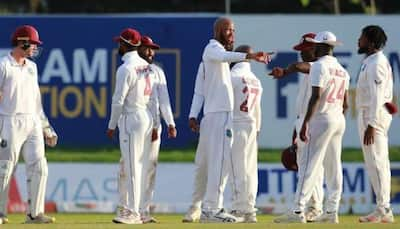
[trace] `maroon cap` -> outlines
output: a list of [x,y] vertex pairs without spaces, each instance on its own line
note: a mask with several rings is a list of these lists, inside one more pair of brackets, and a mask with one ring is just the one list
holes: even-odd
[[24,26],[17,27],[13,34],[12,35],[11,40],[12,42],[21,41],[28,41],[32,43],[33,44],[42,44],[42,41],[40,41],[38,32],[33,26],[27,25],[22,25]]
[[303,35],[299,43],[292,48],[295,50],[301,51],[304,50],[311,48],[314,44],[311,42],[309,42],[305,39],[308,38],[312,38],[312,39],[316,37],[316,34],[314,33],[308,33]]
[[141,45],[141,37],[140,33],[136,30],[134,29],[128,28],[124,30],[123,30],[119,36],[115,37],[114,38],[113,40],[117,42],[119,42],[124,41],[124,42],[136,47]]
[[150,48],[154,49],[158,49],[161,47],[158,44],[154,43],[152,39],[148,36],[142,36],[141,40],[141,44],[144,46],[150,47]]

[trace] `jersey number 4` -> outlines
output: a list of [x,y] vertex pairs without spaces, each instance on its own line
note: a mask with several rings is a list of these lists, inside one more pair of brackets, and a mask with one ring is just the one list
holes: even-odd
[[[247,86],[241,91],[245,94],[246,94],[246,99],[241,103],[240,107],[240,111],[244,112],[248,112],[249,111],[249,107],[248,105],[250,100],[250,111],[254,106],[259,93],[259,89],[257,88],[250,88],[250,91]],[[252,95],[251,98],[250,97],[250,95]]]
[[[327,100],[328,103],[335,103],[336,100],[342,100],[344,99],[345,91],[345,80],[339,80],[331,79],[328,84],[328,88],[332,88],[328,95]],[[340,85],[338,88],[337,85]]]
[[144,95],[147,96],[151,95],[152,91],[150,77],[148,74],[145,78],[145,81],[146,85],[145,83]]

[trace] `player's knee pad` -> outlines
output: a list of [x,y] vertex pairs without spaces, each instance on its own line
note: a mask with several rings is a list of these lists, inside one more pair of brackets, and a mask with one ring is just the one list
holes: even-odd
[[12,161],[6,160],[0,160],[0,213],[6,214],[6,209],[8,197],[8,193],[9,187],[10,182],[13,171],[14,164]]
[[14,163],[12,161],[6,160],[0,160],[0,191],[5,190],[8,185],[13,171],[13,167]]

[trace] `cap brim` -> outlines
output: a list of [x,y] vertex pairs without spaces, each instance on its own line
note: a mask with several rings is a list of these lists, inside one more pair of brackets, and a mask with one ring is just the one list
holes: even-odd
[[312,38],[305,38],[306,41],[311,43],[320,44],[327,44],[333,46],[338,46],[342,45],[342,42],[338,41],[319,41]]
[[39,40],[35,41],[29,41],[33,44],[40,45],[42,45],[43,42]]
[[144,46],[147,46],[153,49],[160,49],[160,46],[156,44],[152,43],[154,44],[146,45]]
[[313,44],[311,43],[301,43],[296,45],[292,48],[295,50],[299,51],[306,50],[312,48]]

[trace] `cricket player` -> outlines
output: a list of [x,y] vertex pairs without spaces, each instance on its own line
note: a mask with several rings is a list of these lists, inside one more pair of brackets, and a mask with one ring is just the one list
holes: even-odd
[[266,62],[270,60],[270,56],[266,53],[262,52],[248,54],[228,51],[224,48],[228,46],[233,48],[234,40],[234,26],[232,21],[228,18],[218,18],[214,25],[214,37],[205,48],[202,56],[205,74],[203,87],[204,103],[204,117],[202,121],[201,131],[200,135],[204,135],[204,148],[207,166],[207,181],[206,190],[202,204],[202,213],[200,219],[200,223],[210,223],[214,222],[227,223],[234,223],[238,221],[237,218],[225,212],[221,205],[221,200],[228,173],[231,154],[232,140],[233,135],[232,128],[233,94],[232,86],[229,67],[229,62],[235,62],[249,59],[253,59],[260,62]]
[[[248,61],[242,61],[234,64],[231,70],[232,83],[234,96],[233,121],[233,134],[232,157],[232,172],[231,176],[233,193],[231,214],[237,217],[243,218],[246,223],[257,223],[255,206],[258,186],[258,177],[257,156],[258,150],[257,137],[261,127],[261,105],[262,87],[261,83],[254,74]],[[249,45],[243,45],[236,48],[234,52],[249,53],[254,53]]]
[[144,153],[144,168],[142,184],[142,195],[140,209],[141,216],[143,223],[157,223],[156,219],[150,215],[150,205],[153,199],[154,193],[156,170],[161,140],[161,133],[162,129],[160,121],[160,112],[168,128],[168,138],[176,138],[177,133],[170,103],[170,99],[168,91],[167,82],[164,71],[157,65],[153,63],[155,51],[161,47],[157,44],[155,44],[151,38],[147,36],[142,36],[141,41],[141,45],[138,50],[138,54],[150,64],[154,83],[153,88],[154,97],[156,98],[156,122],[152,131],[153,141],[152,140],[150,151]]
[[386,43],[387,37],[383,29],[376,25],[370,25],[363,28],[358,41],[358,54],[365,54],[366,58],[364,59],[359,73],[356,92],[356,103],[358,111],[358,128],[366,169],[376,197],[377,207],[371,214],[359,218],[359,222],[381,223],[393,223],[394,219],[390,204],[391,173],[390,168],[388,141],[388,132],[391,122],[392,116],[384,105],[392,102],[393,96],[393,83],[392,70],[389,62],[382,50]]
[[299,156],[299,164],[304,165],[299,167],[299,177],[295,197],[293,209],[280,217],[276,218],[273,222],[280,223],[305,223],[305,205],[310,198],[318,178],[318,174],[323,170],[327,187],[327,193],[325,212],[315,220],[316,222],[339,223],[338,215],[339,205],[342,189],[342,180],[341,151],[342,139],[345,128],[345,118],[343,114],[343,107],[346,107],[346,100],[350,77],[346,71],[333,56],[333,48],[341,43],[337,41],[336,37],[332,32],[324,31],[317,34],[315,38],[307,38],[308,42],[315,43],[315,54],[318,59],[311,67],[310,72],[310,77],[312,89],[311,95],[305,117],[299,133],[301,141],[305,142],[304,151]]
[[[308,38],[315,38],[316,34],[314,33],[308,33],[303,35],[299,43],[293,47],[293,49],[300,52],[301,57],[304,62],[299,62],[291,64],[286,68],[276,67],[269,73],[276,79],[281,79],[295,72],[302,72],[304,76],[300,79],[298,95],[296,101],[296,117],[295,126],[293,134],[293,142],[297,147],[297,161],[300,162],[299,156],[304,150],[304,142],[301,141],[298,134],[306,113],[308,104],[311,94],[311,84],[309,74],[308,74],[311,66],[316,59],[314,53],[314,44],[305,40]],[[318,179],[312,194],[305,212],[305,217],[307,222],[314,222],[316,218],[322,214],[323,196],[323,170],[318,175]],[[305,166],[304,164],[298,164],[298,166]]]
[[18,161],[21,152],[26,164],[27,176],[28,204],[28,210],[25,223],[53,223],[56,219],[44,214],[45,191],[48,173],[47,161],[45,157],[44,136],[47,143],[52,143],[56,144],[56,138],[51,130],[46,129],[51,126],[44,126],[41,121],[44,115],[42,107],[40,89],[39,90],[37,68],[36,64],[28,59],[35,56],[38,50],[38,45],[42,44],[39,38],[38,31],[32,26],[28,25],[24,25],[16,28],[11,38],[12,51],[0,60],[0,90],[1,94],[0,105],[0,118],[1,126],[0,137],[8,143],[0,145],[0,224],[9,222],[6,216],[6,208],[11,175]]
[[116,82],[115,89],[112,100],[111,117],[108,125],[107,136],[112,139],[117,125],[118,125],[119,132],[120,146],[122,157],[122,165],[123,173],[127,176],[126,180],[127,196],[127,206],[123,206],[123,211],[117,211],[117,215],[113,220],[114,223],[134,224],[143,224],[139,211],[139,206],[141,198],[141,191],[143,167],[142,157],[144,156],[144,152],[149,152],[150,148],[153,117],[148,107],[152,92],[151,69],[149,64],[139,56],[137,50],[141,43],[141,36],[139,32],[131,28],[127,28],[121,32],[120,36],[114,38],[119,44],[119,53],[122,57],[123,63],[118,69],[116,75]]

